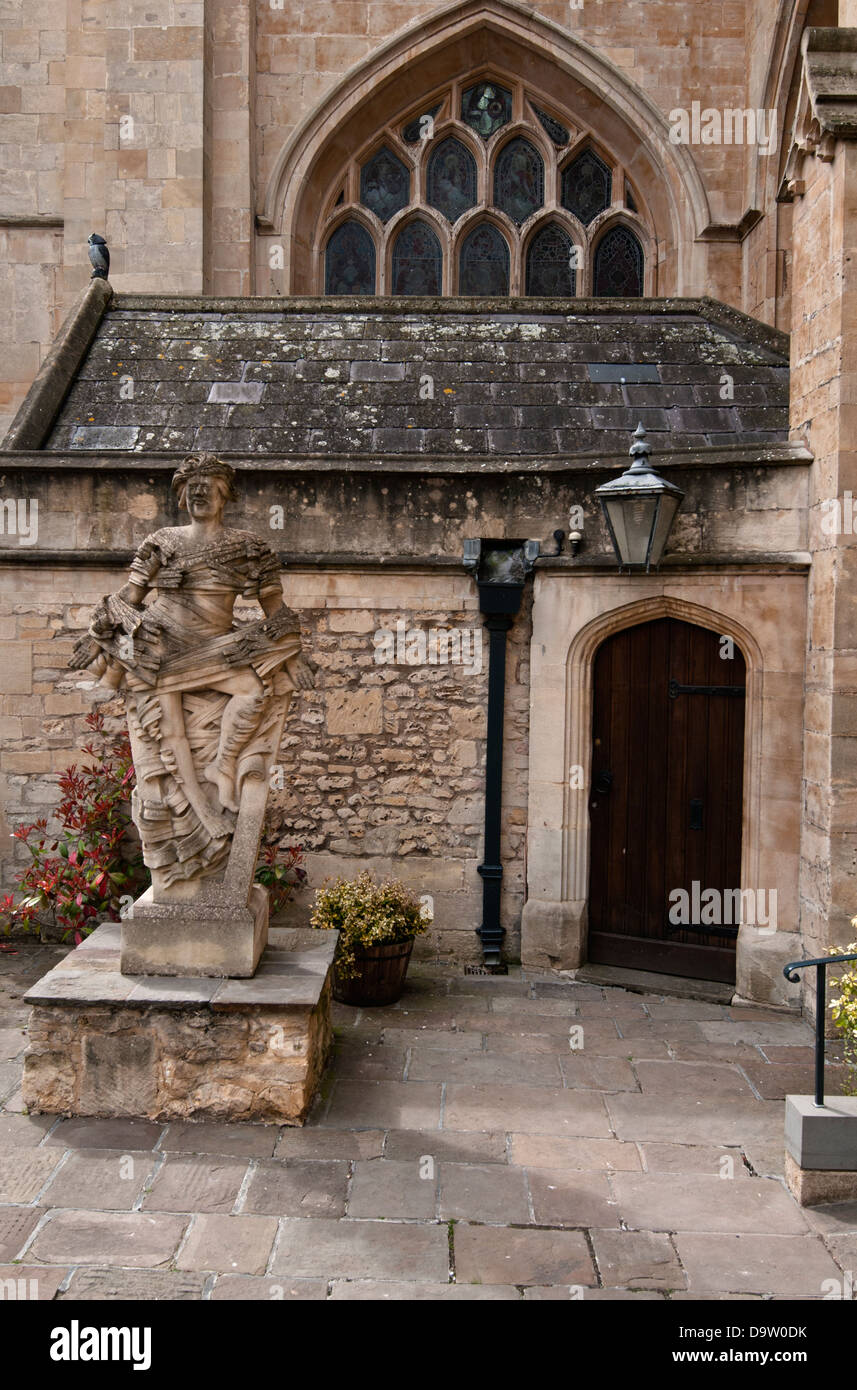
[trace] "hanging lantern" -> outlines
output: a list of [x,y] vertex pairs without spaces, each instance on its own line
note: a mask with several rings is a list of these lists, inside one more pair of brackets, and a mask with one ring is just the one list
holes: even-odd
[[630,468],[618,478],[598,487],[595,494],[600,500],[616,556],[621,568],[649,571],[652,566],[658,567],[676,514],[684,496],[683,491],[654,473],[649,462],[650,447],[643,425],[639,424],[630,451],[633,462]]

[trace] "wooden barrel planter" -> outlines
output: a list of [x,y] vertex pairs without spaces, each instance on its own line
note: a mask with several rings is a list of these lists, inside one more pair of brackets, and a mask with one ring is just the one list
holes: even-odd
[[406,974],[414,943],[412,937],[404,941],[355,948],[356,961],[359,973],[355,978],[341,979],[334,963],[333,996],[339,1002],[355,1006],[383,1006],[397,1002],[403,991]]

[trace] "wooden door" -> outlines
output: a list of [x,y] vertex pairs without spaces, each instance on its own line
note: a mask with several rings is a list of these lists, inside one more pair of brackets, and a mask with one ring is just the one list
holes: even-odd
[[[740,889],[742,823],[745,661],[736,645],[728,645],[714,632],[675,619],[662,619],[625,630],[604,642],[596,655],[594,679],[593,754],[590,787],[591,836],[588,955],[592,961],[696,978],[732,982],[735,978],[735,914],[726,898],[717,927],[701,927],[698,903],[704,891]],[[690,909],[688,927],[677,927],[670,917],[672,891],[686,890]]]

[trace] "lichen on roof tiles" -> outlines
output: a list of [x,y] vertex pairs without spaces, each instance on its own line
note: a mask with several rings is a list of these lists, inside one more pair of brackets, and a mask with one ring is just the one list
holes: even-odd
[[197,449],[271,456],[401,454],[543,457],[621,450],[641,418],[662,452],[736,444],[780,444],[788,439],[788,367],[786,358],[764,343],[695,312],[585,312],[527,313],[295,310],[288,311],[121,308],[107,311],[46,444],[49,450],[99,449],[185,453]]

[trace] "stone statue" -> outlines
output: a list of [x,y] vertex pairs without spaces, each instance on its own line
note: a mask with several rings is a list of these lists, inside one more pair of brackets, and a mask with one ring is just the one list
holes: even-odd
[[[135,905],[122,930],[122,970],[128,974],[252,975],[267,938],[267,893],[253,881],[271,772],[292,692],[313,686],[312,672],[302,658],[298,619],[283,603],[279,560],[254,534],[222,526],[224,505],[235,497],[233,468],[210,454],[188,457],[174,475],[172,487],[190,518],[188,525],[162,528],[145,539],[132,562],[129,583],[96,605],[88,633],[76,646],[71,666],[90,669],[124,697],[137,781],[131,808],[153,884]],[[236,621],[233,610],[237,597],[258,601],[267,616],[257,621]]]

